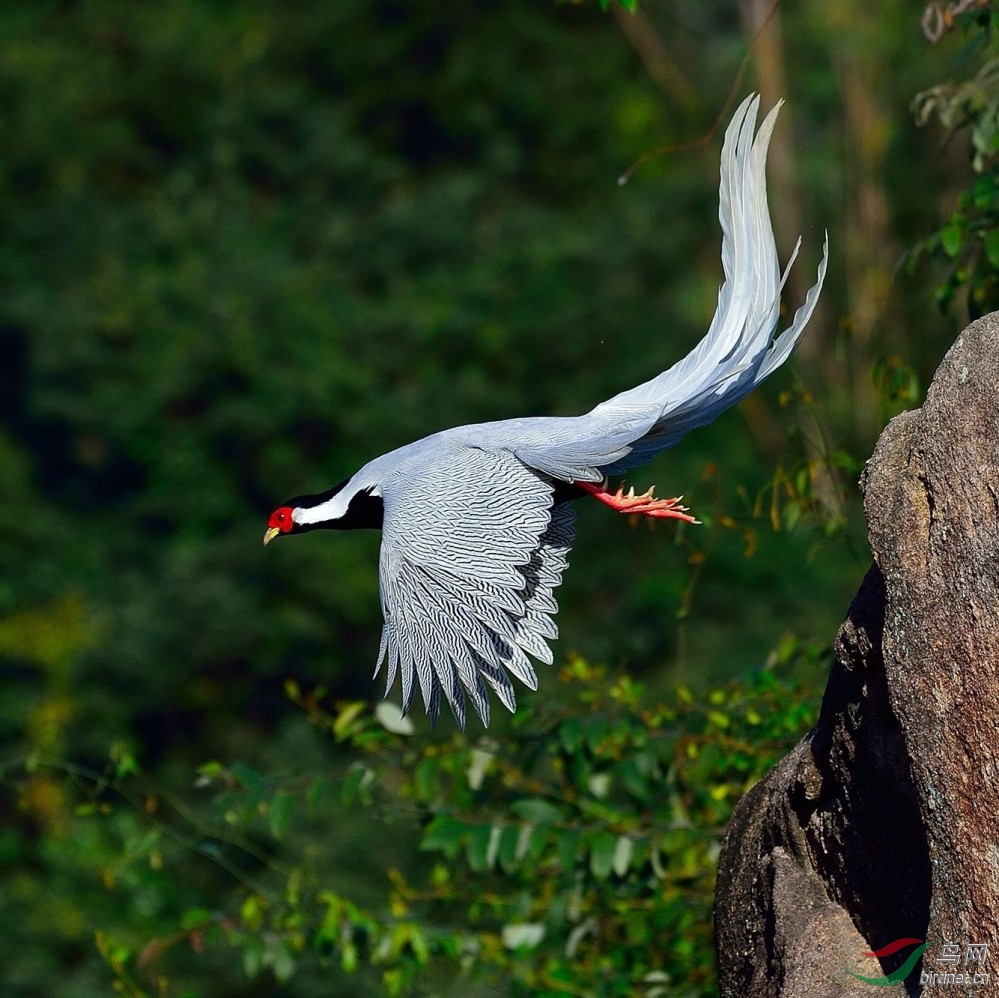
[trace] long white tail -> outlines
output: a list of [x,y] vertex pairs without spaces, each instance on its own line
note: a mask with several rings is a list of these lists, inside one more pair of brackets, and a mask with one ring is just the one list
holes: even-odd
[[760,96],[752,95],[741,104],[727,130],[722,151],[719,216],[723,232],[722,261],[725,278],[719,292],[717,309],[706,336],[686,357],[655,378],[601,403],[590,414],[616,421],[628,412],[633,418],[637,410],[646,410],[653,421],[646,432],[633,444],[629,454],[602,469],[610,475],[644,463],[696,427],[707,424],[728,407],[736,403],[782,364],[789,356],[814,310],[825,277],[828,255],[828,235],[815,282],[788,328],[775,337],[782,288],[799,249],[800,238],[782,275],[780,271],[767,200],[765,169],[767,151],[782,101],[771,110],[754,136]]

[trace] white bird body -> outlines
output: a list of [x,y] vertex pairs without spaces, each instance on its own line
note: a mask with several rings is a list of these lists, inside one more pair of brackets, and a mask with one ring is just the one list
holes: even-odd
[[575,417],[523,417],[447,429],[377,457],[328,493],[291,500],[272,514],[265,538],[317,528],[381,527],[380,586],[384,625],[376,671],[387,662],[386,696],[399,672],[404,712],[409,709],[418,684],[430,718],[436,722],[442,690],[460,726],[464,726],[467,696],[485,725],[489,717],[488,686],[511,712],[517,707],[510,672],[533,690],[538,682],[528,655],[550,664],[553,658],[546,640],[556,638],[554,590],[560,582],[574,535],[573,499],[589,493],[617,510],[694,521],[676,501],[606,492],[600,482],[647,461],[742,398],[788,357],[815,307],[825,274],[827,247],[814,284],[786,330],[774,338],[782,284],[766,200],[765,159],[779,105],[770,112],[753,139],[759,98],[751,96],[739,107],[727,131],[722,156],[719,214],[723,232],[722,260],[725,277],[709,332],[693,351],[662,374]]

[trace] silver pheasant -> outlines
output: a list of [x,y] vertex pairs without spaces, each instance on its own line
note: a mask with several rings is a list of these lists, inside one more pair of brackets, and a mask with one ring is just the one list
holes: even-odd
[[559,585],[574,536],[573,500],[588,493],[617,511],[695,522],[678,500],[609,490],[607,479],[646,462],[741,399],[787,359],[813,312],[826,272],[828,239],[815,282],[788,328],[775,337],[781,289],[798,250],[780,273],[767,202],[765,160],[780,104],[773,108],[755,132],[759,98],[752,95],[741,104],[726,132],[721,158],[720,209],[724,279],[709,332],[690,354],[648,382],[617,395],[580,417],[521,417],[440,431],[375,459],[328,492],[294,498],[272,512],[263,543],[279,535],[318,529],[381,528],[380,587],[384,626],[374,675],[386,664],[386,696],[400,675],[403,712],[409,711],[418,685],[432,724],[438,720],[442,690],[460,728],[465,724],[468,699],[485,726],[490,717],[489,687],[511,713],[517,708],[511,674],[534,691],[538,681],[529,656],[550,664],[553,656],[546,641],[557,637],[555,588]]

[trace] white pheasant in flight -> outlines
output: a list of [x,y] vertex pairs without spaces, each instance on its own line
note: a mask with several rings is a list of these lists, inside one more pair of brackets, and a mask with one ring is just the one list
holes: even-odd
[[687,356],[648,382],[617,395],[578,417],[526,417],[463,426],[438,432],[372,460],[350,478],[324,493],[293,498],[272,512],[263,541],[316,529],[381,528],[380,589],[384,623],[375,674],[386,663],[386,694],[401,675],[403,712],[410,710],[417,687],[433,724],[438,720],[442,690],[459,726],[464,727],[468,699],[485,726],[490,716],[489,687],[511,713],[517,708],[511,674],[534,691],[538,681],[529,656],[550,664],[553,657],[547,641],[556,637],[554,591],[560,582],[574,534],[573,500],[589,494],[617,511],[695,522],[678,500],[611,490],[606,479],[643,464],[741,399],[786,361],[814,310],[826,272],[827,240],[815,283],[787,329],[775,336],[782,287],[798,248],[781,274],[767,204],[765,161],[780,104],[772,109],[756,132],[758,95],[742,102],[726,132],[721,157],[720,211],[724,279],[709,332]]

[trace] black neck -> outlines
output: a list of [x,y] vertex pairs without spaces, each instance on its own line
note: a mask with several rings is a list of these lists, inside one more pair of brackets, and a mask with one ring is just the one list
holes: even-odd
[[[292,532],[296,533],[319,529],[347,530],[352,529],[382,529],[384,508],[381,497],[372,495],[366,491],[361,491],[353,496],[344,515],[334,520],[295,525]],[[348,480],[344,480],[331,489],[319,494],[298,496],[288,501],[285,505],[294,508],[311,508],[329,500],[343,489]]]
[[314,524],[316,527],[332,529],[382,529],[384,512],[384,505],[381,497],[372,495],[366,490],[358,493],[352,498],[344,515],[335,521]]

